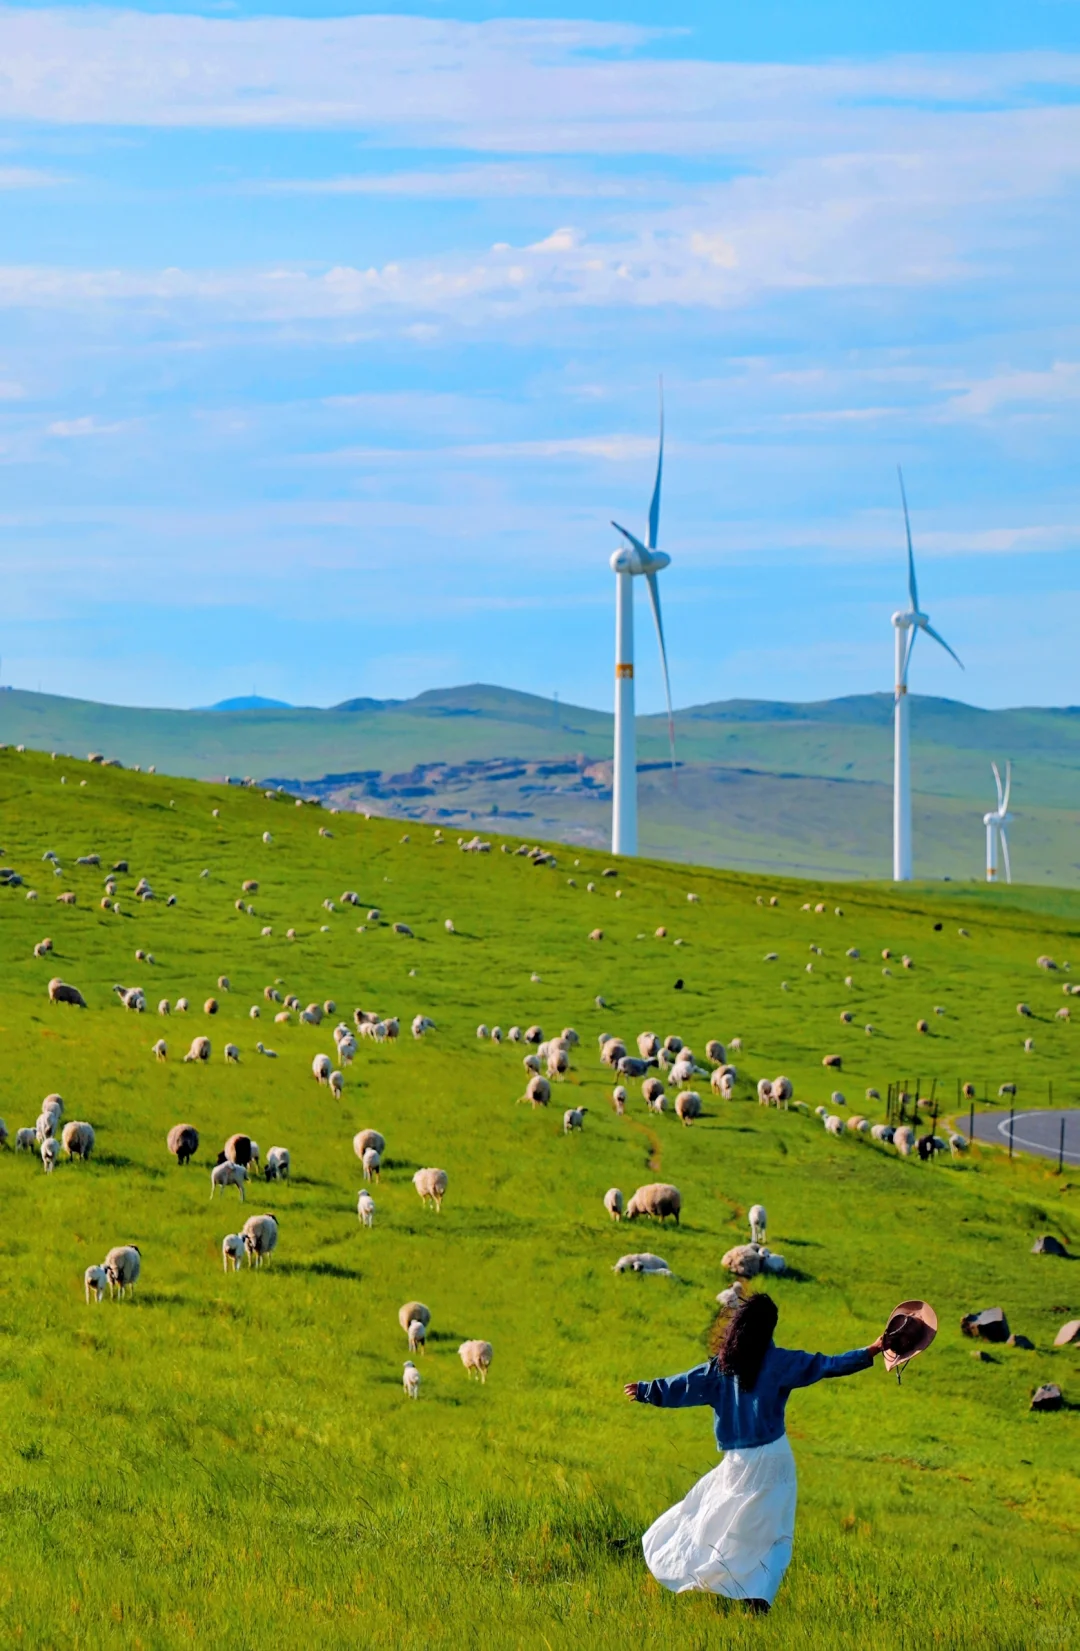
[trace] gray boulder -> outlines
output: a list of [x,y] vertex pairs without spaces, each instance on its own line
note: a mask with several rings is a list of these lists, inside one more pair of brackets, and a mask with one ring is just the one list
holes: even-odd
[[1035,1241],[1032,1248],[1032,1254],[1044,1254],[1067,1258],[1068,1253],[1064,1245],[1056,1238],[1049,1234],[1038,1237]]
[[1054,1347],[1062,1347],[1080,1341],[1080,1319],[1074,1319],[1063,1325],[1055,1337]]
[[970,1337],[994,1343],[1007,1343],[1010,1333],[1008,1323],[1002,1308],[994,1307],[965,1315],[961,1321],[961,1332]]
[[1062,1409],[1063,1399],[1060,1387],[1052,1383],[1041,1385],[1036,1391],[1032,1398],[1030,1408],[1034,1410],[1045,1411]]

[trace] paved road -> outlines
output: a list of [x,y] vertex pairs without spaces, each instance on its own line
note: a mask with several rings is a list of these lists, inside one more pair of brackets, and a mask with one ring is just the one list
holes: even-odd
[[[1080,1165],[1080,1110],[1017,1110],[1013,1123],[1013,1150],[1023,1150],[1038,1156],[1057,1159],[1061,1136],[1061,1122],[1065,1120],[1065,1141],[1064,1162],[1068,1165]],[[974,1135],[977,1140],[1002,1146],[1007,1149],[1009,1140],[1009,1113],[999,1111],[991,1113],[976,1113],[974,1121]],[[958,1112],[956,1119],[958,1128],[966,1131],[968,1119]]]

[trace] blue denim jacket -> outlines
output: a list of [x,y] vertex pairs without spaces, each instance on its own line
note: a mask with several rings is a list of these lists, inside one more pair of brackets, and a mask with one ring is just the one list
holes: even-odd
[[874,1357],[864,1348],[833,1356],[783,1349],[772,1343],[768,1348],[753,1390],[743,1392],[736,1377],[722,1373],[715,1358],[681,1375],[638,1383],[639,1401],[667,1408],[711,1405],[715,1413],[715,1434],[719,1450],[741,1450],[774,1442],[785,1434],[785,1405],[792,1389],[809,1386],[824,1378],[844,1376],[872,1366]]

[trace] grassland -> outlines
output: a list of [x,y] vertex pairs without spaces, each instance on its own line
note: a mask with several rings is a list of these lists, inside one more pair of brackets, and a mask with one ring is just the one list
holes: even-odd
[[[839,1051],[848,1098],[905,1076],[949,1099],[958,1079],[1019,1083],[1021,1102],[1076,1101],[1076,1026],[1056,1021],[1063,976],[1035,968],[1039,953],[1080,964],[1076,902],[1039,891],[816,885],[639,861],[604,880],[601,855],[561,851],[556,870],[500,853],[466,856],[425,826],[326,814],[258,793],[0,752],[0,859],[40,892],[0,888],[2,1095],[8,1130],[30,1123],[50,1090],[98,1130],[96,1157],[45,1176],[34,1158],[0,1153],[4,1293],[0,1310],[0,1642],[47,1647],[523,1646],[1065,1647],[1076,1642],[1077,1410],[1032,1415],[1029,1394],[1046,1379],[1078,1399],[1077,1351],[1051,1348],[1058,1323],[1080,1312],[1074,1264],[1029,1254],[1039,1231],[1077,1243],[1076,1184],[1047,1165],[986,1150],[928,1167],[752,1102],[755,1079],[785,1070],[811,1105],[830,1095],[822,1054]],[[871,1340],[897,1299],[923,1294],[938,1307],[943,1333],[898,1387],[881,1369],[795,1396],[788,1417],[801,1480],[795,1559],[771,1617],[758,1622],[709,1599],[664,1596],[642,1567],[639,1532],[716,1460],[707,1413],[639,1411],[621,1402],[623,1380],[679,1370],[700,1359],[723,1278],[718,1263],[759,1199],[792,1272],[773,1284],[787,1343],[836,1350]],[[614,1116],[596,1034],[642,1030],[743,1039],[738,1096],[689,1129],[646,1113],[635,1088],[626,1118]],[[300,996],[436,1020],[428,1039],[360,1047],[339,1106],[310,1077],[329,1031],[248,1017],[270,981]],[[521,1106],[520,1050],[476,1040],[477,1022],[578,1028],[579,1059],[548,1112]],[[209,1203],[208,1164],[235,1129],[292,1149],[294,1183]],[[662,1232],[612,1226],[600,1198],[661,1175],[683,1190],[684,1225]],[[139,1243],[145,1268],[134,1303],[85,1306],[82,1270],[117,1242]],[[220,1237],[261,1208],[278,1213],[282,1239],[271,1267],[224,1276]],[[416,1295],[434,1311],[419,1403],[403,1398],[397,1306]],[[370,1123],[389,1141],[373,1231],[358,1228],[352,1132]],[[963,1311],[1000,1303],[1035,1351],[1001,1348],[978,1364],[957,1326]],[[150,1000],[221,998],[216,1018],[128,1014],[111,987],[139,981]],[[442,1214],[423,1213],[409,1180],[420,1164],[445,1166],[451,1181]],[[103,870],[74,865],[89,852],[129,861],[117,914],[99,909]],[[618,1254],[653,1247],[673,1266],[673,1280],[613,1275]],[[176,1121],[193,1121],[204,1136],[197,1164],[176,1169],[163,1138]],[[486,1387],[467,1381],[455,1348],[477,1335],[496,1350]],[[83,988],[86,1011],[50,1006],[44,984],[55,973]],[[560,1110],[572,1100],[590,1106],[582,1135],[563,1138]],[[181,1063],[188,1040],[206,1030],[214,1043],[209,1067]],[[234,909],[243,877],[259,879],[253,918]],[[324,911],[348,887],[364,910]],[[880,961],[882,948],[913,957],[912,971]],[[170,1060],[154,1062],[149,1045],[164,1033]],[[227,1039],[242,1047],[239,1067],[221,1059]],[[159,898],[133,900],[143,874]]]

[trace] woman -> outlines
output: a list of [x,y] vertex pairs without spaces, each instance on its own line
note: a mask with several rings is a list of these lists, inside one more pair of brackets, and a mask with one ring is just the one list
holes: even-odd
[[785,1432],[785,1405],[793,1389],[869,1368],[882,1349],[883,1337],[867,1348],[833,1356],[777,1348],[772,1338],[779,1312],[769,1295],[757,1293],[738,1305],[719,1335],[712,1359],[685,1374],[649,1382],[629,1382],[624,1390],[629,1401],[673,1408],[710,1404],[715,1412],[715,1436],[725,1459],[699,1481],[682,1501],[660,1516],[643,1536],[645,1560],[658,1581],[673,1592],[703,1590],[743,1600],[755,1611],[768,1611],[790,1562],[796,1502],[796,1467]]

